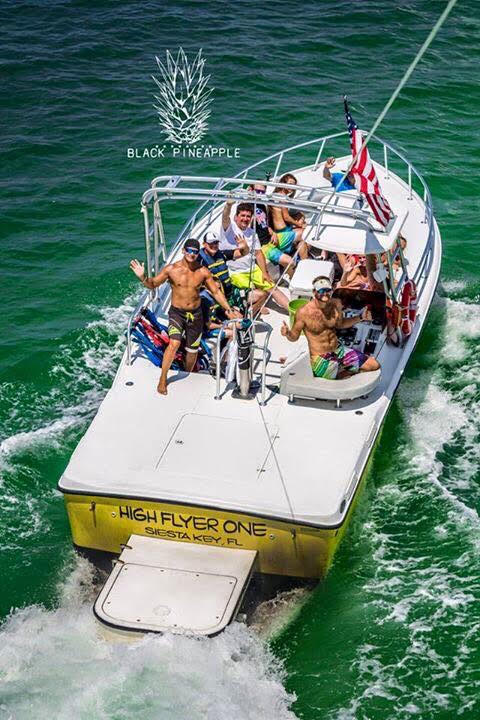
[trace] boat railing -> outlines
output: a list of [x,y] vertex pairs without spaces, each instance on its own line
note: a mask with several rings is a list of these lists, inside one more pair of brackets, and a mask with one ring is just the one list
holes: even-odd
[[[294,185],[281,183],[277,180],[263,181],[267,189],[267,194],[263,195],[248,188],[259,180],[253,177],[239,177],[183,176],[167,176],[155,177],[155,186],[143,193],[141,209],[144,217],[145,233],[145,248],[147,260],[147,273],[149,277],[158,272],[160,254],[165,261],[165,239],[162,220],[161,206],[165,201],[182,200],[205,200],[202,206],[206,211],[198,221],[199,210],[194,214],[186,230],[182,230],[173,249],[169,254],[168,261],[174,258],[185,239],[191,235],[194,227],[197,236],[203,235],[219,216],[226,201],[239,202],[247,202],[253,205],[265,203],[270,206],[293,209],[309,214],[311,224],[316,225],[327,209],[330,216],[334,215],[353,218],[367,229],[377,232],[388,232],[389,228],[384,229],[376,226],[371,213],[358,207],[349,207],[332,201],[332,193],[339,198],[342,193],[334,193],[331,188],[321,188],[298,184]],[[295,197],[276,193],[277,187],[295,191]],[[149,210],[153,207],[154,227],[149,222]],[[210,214],[206,208],[208,203],[212,204]]]
[[[143,196],[141,210],[143,214],[148,275],[158,273],[160,265],[173,259],[184,241],[192,232],[194,228],[204,233],[219,217],[227,194],[251,202],[255,194],[248,195],[246,190],[238,190],[253,182],[271,182],[260,177],[259,169],[277,186],[280,176],[286,171],[311,169],[317,172],[323,159],[340,138],[349,136],[345,131],[324,136],[285,148],[243,169],[232,178],[216,178],[215,184],[208,194],[203,196],[200,190],[190,195],[180,193],[182,176],[158,176],[152,180],[151,187]],[[422,176],[404,154],[374,134],[370,141],[370,146],[380,144],[383,154],[383,171],[387,180],[390,176],[389,162],[391,155],[402,162],[406,176],[405,180],[396,170],[395,175],[408,191],[408,199],[413,201],[414,195],[423,202],[425,210],[423,222],[427,225],[427,241],[413,276],[420,298],[433,257],[434,222],[431,195],[428,187]],[[168,254],[160,209],[161,196],[167,199],[178,198],[203,200],[179,232]],[[312,148],[311,164],[299,166],[298,161],[304,150]],[[128,357],[131,358],[131,344],[130,329],[136,313],[130,318],[127,333]],[[321,211],[322,203],[317,202],[303,208],[307,211]],[[423,192],[423,197],[414,190],[413,183],[415,177],[420,184]],[[153,223],[149,222],[148,206],[153,203]],[[368,218],[359,214],[358,209],[355,216],[368,222]],[[148,295],[144,294],[139,306],[147,301]],[[332,194],[331,188],[325,188],[325,196]],[[273,196],[268,196],[268,203],[272,204]],[[382,169],[382,165],[375,163],[378,171]],[[328,209],[336,211],[332,202]],[[297,202],[289,207],[300,207]],[[235,191],[235,180],[237,184],[238,196]],[[315,190],[321,194],[321,187]],[[199,229],[199,220],[203,221]],[[159,186],[163,181],[164,187]],[[308,189],[303,186],[297,188]]]
[[[423,287],[420,281],[427,276],[432,257],[434,229],[432,200],[430,191],[426,182],[414,165],[406,157],[403,153],[378,136],[373,135],[370,141],[370,147],[376,143],[381,146],[383,153],[383,168],[385,172],[385,179],[389,179],[390,175],[389,166],[389,153],[403,162],[406,169],[406,180],[396,174],[408,189],[408,199],[413,201],[413,177],[417,178],[422,188],[423,198],[419,196],[423,201],[425,208],[424,222],[428,227],[427,241],[413,278],[418,288],[418,297],[420,297]],[[301,143],[281,150],[249,166],[238,173],[237,177],[243,178],[269,163],[276,162],[273,178],[280,176],[282,172],[294,170],[301,170],[311,167],[314,171],[318,170],[322,157],[327,154],[324,149],[328,141],[332,141],[344,136],[348,136],[348,130]],[[300,167],[291,162],[293,153],[309,146],[318,147],[313,164]],[[288,157],[288,168],[285,161]],[[376,163],[377,168],[382,166]]]
[[[330,146],[341,138],[348,138],[348,131],[342,131],[317,138],[282,149],[246,167],[233,176],[235,179],[244,181],[250,176],[255,181],[265,182],[263,178],[259,177],[258,170],[267,168],[267,173],[273,182],[278,182],[279,177],[286,171],[310,169],[317,171]],[[423,198],[419,196],[425,206],[424,222],[428,225],[428,240],[414,279],[419,280],[427,264],[431,249],[434,230],[433,223],[433,211],[430,191],[423,177],[403,153],[375,134],[370,140],[370,146],[377,144],[380,145],[383,157],[383,167],[386,179],[390,178],[389,159],[391,154],[403,163],[406,174],[405,181],[397,172],[396,174],[408,190],[408,197],[411,201],[414,195],[413,178],[417,178],[422,188]],[[217,219],[221,212],[219,205],[222,201],[212,196],[201,204],[187,221],[180,231],[169,255],[169,259],[176,254],[181,244],[197,225],[199,218],[204,216],[208,210],[207,228]],[[312,163],[298,167],[298,155],[307,148],[313,148]],[[151,189],[155,189],[165,176],[158,176],[151,181]],[[173,176],[171,180],[171,190],[175,188],[182,176]],[[219,191],[227,178],[217,178]],[[162,248],[164,259],[166,255],[165,243]],[[377,169],[382,167],[378,162]],[[331,193],[331,188],[326,189]]]

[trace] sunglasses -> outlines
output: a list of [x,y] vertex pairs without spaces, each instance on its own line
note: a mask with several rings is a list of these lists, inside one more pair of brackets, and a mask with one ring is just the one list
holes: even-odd
[[323,288],[318,290],[314,288],[314,292],[319,295],[327,293],[332,293],[332,289],[330,288]]
[[187,248],[186,250],[185,248],[185,253],[189,254],[190,255],[195,255],[195,256],[199,254],[199,251],[194,249]]
[[219,245],[219,241],[217,240],[215,241],[209,241],[208,240],[207,245]]

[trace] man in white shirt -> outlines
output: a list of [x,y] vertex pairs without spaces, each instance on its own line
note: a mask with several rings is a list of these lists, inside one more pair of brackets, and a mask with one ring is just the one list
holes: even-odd
[[252,294],[250,299],[253,304],[253,314],[255,315],[263,304],[270,292],[275,302],[281,307],[287,309],[289,301],[285,294],[277,288],[273,290],[275,284],[269,275],[266,265],[266,261],[255,231],[251,226],[253,214],[253,206],[249,203],[239,203],[236,209],[234,219],[231,219],[231,212],[234,201],[229,199],[224,206],[222,217],[222,230],[220,242],[220,250],[238,249],[238,238],[245,238],[250,251],[245,255],[239,258],[228,262],[231,282],[236,287],[240,289],[252,289]]

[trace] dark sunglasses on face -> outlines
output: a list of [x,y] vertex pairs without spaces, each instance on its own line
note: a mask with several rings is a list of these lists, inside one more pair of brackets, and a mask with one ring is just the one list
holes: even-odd
[[332,293],[332,289],[324,288],[325,289],[314,290],[315,293],[319,295],[327,293]]
[[218,246],[219,245],[219,241],[211,241],[206,244],[210,246],[216,246],[214,245]]
[[195,255],[195,256],[199,254],[199,251],[192,249],[185,249],[185,253],[186,253],[190,255]]

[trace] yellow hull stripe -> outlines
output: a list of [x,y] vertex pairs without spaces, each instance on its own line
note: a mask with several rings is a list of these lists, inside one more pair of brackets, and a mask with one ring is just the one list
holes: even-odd
[[325,529],[296,524],[285,520],[274,520],[236,512],[196,507],[130,498],[116,498],[64,493],[74,544],[80,547],[100,550],[118,554],[132,533],[154,538],[233,548],[256,549],[259,554],[259,572],[305,578],[319,578],[325,575],[332,561],[336,549],[346,529],[371,463],[372,451],[355,496],[342,525],[336,529]]

